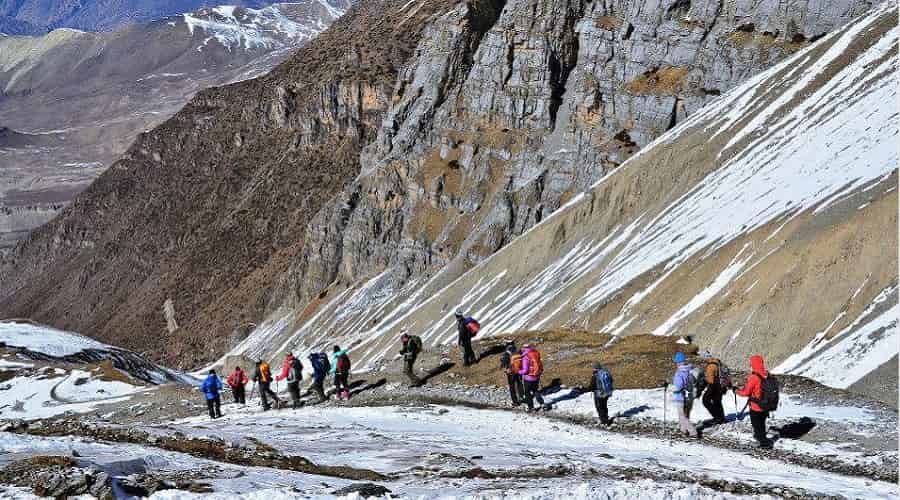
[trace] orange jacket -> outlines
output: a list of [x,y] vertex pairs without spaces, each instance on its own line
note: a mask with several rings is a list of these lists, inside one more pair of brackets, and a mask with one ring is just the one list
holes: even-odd
[[[755,355],[750,358],[751,373],[748,377],[744,387],[735,391],[738,396],[759,400],[762,396],[762,379],[768,376],[768,372],[765,368],[763,357],[759,355]],[[749,405],[751,410],[757,412],[763,411],[760,406],[751,400]]]

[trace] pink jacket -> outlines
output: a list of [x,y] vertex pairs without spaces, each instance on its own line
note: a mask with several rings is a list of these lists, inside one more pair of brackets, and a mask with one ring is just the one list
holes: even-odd
[[522,350],[522,368],[518,371],[519,375],[523,376],[524,380],[533,382],[539,380],[539,378],[528,374],[531,367],[531,361],[528,354],[535,349],[529,347]]

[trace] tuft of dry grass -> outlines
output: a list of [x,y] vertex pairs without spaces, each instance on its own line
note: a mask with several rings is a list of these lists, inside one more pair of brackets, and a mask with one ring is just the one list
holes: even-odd
[[625,84],[625,90],[634,95],[675,95],[684,90],[684,84],[689,71],[687,67],[678,67],[666,66],[661,68],[654,68],[644,73],[637,78]]

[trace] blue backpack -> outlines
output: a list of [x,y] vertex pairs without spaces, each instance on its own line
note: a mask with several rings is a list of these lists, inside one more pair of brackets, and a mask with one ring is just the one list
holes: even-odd
[[595,383],[595,392],[598,396],[605,397],[611,396],[613,392],[613,380],[611,375],[608,370],[604,369],[594,371]]

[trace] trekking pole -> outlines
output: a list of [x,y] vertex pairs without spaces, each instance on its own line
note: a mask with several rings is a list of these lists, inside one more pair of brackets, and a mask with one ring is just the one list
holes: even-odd
[[663,426],[664,436],[666,437],[668,436],[668,432],[666,424],[667,416],[667,387],[668,383],[663,381],[663,404],[664,408],[663,421]]

